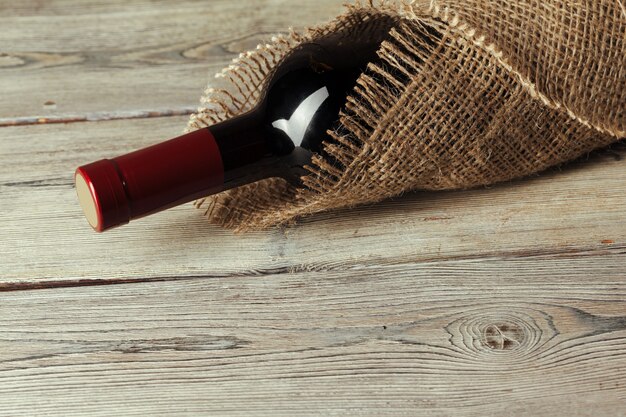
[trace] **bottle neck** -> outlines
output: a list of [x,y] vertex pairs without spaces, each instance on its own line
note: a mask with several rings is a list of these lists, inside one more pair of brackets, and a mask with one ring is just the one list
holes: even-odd
[[285,146],[277,141],[272,131],[273,127],[269,125],[264,105],[260,105],[251,111],[207,128],[213,137],[220,151],[224,175],[222,191],[230,189],[271,177],[281,177],[295,184],[299,183],[299,177],[305,172],[300,168],[310,162],[311,152],[302,148],[290,146]]

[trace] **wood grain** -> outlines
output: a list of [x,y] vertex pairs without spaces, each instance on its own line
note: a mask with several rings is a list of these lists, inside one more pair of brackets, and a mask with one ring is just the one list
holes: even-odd
[[46,118],[74,119],[90,113],[105,114],[120,118],[139,110],[156,112],[173,110],[191,112],[199,103],[199,98],[211,76],[241,52],[251,49],[277,32],[285,32],[290,26],[301,27],[326,21],[342,10],[342,0],[325,0],[298,2],[279,0],[234,1],[228,0],[194,1],[141,1],[79,2],[66,0],[47,2],[31,1],[0,3],[0,92],[0,126],[16,120],[20,123]]
[[120,154],[180,134],[211,73],[271,33],[327,20],[339,11],[341,0],[294,2],[286,0],[121,1],[27,0],[0,4],[0,271],[0,416],[218,415],[571,416],[626,416],[626,196],[626,149],[619,145],[539,176],[485,189],[446,193],[412,193],[380,204],[306,218],[293,227],[239,235],[208,225],[191,203],[98,236],[91,230],[80,211],[71,179],[77,165]]
[[49,415],[172,415],[302,415],[348,414],[353,415],[622,415],[626,392],[626,298],[623,255],[604,256],[434,262],[388,266],[364,266],[358,270],[272,274],[254,277],[199,278],[168,282],[3,293],[0,308],[0,409],[9,415],[39,413]]

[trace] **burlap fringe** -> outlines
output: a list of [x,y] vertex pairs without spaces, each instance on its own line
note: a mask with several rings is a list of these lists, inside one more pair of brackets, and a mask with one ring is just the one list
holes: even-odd
[[188,131],[214,124],[250,110],[258,101],[263,80],[288,52],[300,44],[339,30],[353,37],[369,36],[375,31],[392,29],[379,50],[380,61],[370,64],[348,99],[341,120],[341,128],[330,133],[335,142],[325,147],[340,165],[315,157],[304,180],[305,187],[296,189],[280,178],[269,179],[195,202],[211,222],[241,232],[290,223],[312,213],[375,202],[416,189],[438,190],[476,187],[525,176],[568,161],[626,136],[624,111],[626,84],[626,15],[618,3],[608,0],[463,0],[419,1],[405,2],[384,1],[349,4],[345,13],[326,25],[274,37],[269,43],[242,55],[216,76],[226,81],[226,88],[208,88],[202,99],[203,106],[190,119]]

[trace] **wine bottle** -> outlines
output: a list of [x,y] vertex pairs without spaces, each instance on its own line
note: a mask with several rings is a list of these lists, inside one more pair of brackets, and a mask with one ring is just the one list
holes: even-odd
[[357,79],[367,63],[375,59],[379,40],[357,43],[330,36],[319,41],[300,45],[281,61],[266,80],[259,103],[254,109],[242,115],[212,126],[112,159],[104,159],[78,168],[74,174],[79,201],[90,224],[95,230],[101,232],[139,218],[209,195],[271,177],[282,177],[296,184],[305,172],[303,166],[310,162],[312,154],[322,152],[324,142],[331,139],[327,133],[337,122],[348,93],[354,88]]

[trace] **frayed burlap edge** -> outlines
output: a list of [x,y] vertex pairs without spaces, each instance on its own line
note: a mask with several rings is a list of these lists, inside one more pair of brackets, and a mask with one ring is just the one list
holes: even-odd
[[[397,22],[379,51],[381,62],[368,67],[349,98],[341,118],[342,129],[331,133],[335,143],[325,148],[341,164],[341,168],[315,156],[304,180],[304,188],[294,188],[282,179],[273,178],[195,202],[212,223],[240,231],[255,230],[293,222],[298,218],[317,212],[375,202],[415,189],[458,189],[490,184],[530,174],[572,159],[624,136],[622,91],[606,99],[598,106],[599,112],[585,113],[577,101],[560,100],[522,65],[517,58],[506,55],[497,35],[476,29],[481,24],[471,12],[457,13],[447,2],[389,2],[348,5],[346,13],[327,25],[274,37],[270,43],[242,55],[217,76],[227,79],[229,87],[222,89],[209,88],[202,100],[205,106],[190,118],[189,131],[223,121],[251,109],[258,100],[263,81],[282,57],[299,44],[334,31],[360,29],[363,36],[367,36],[368,21],[391,16]],[[610,75],[620,86],[621,70],[614,71],[609,63]],[[508,117],[521,124],[519,128],[506,122]],[[482,74],[474,79],[467,69]],[[434,78],[438,71],[451,76]],[[466,104],[475,100],[480,101],[475,107]],[[474,86],[468,94],[467,85]]]

